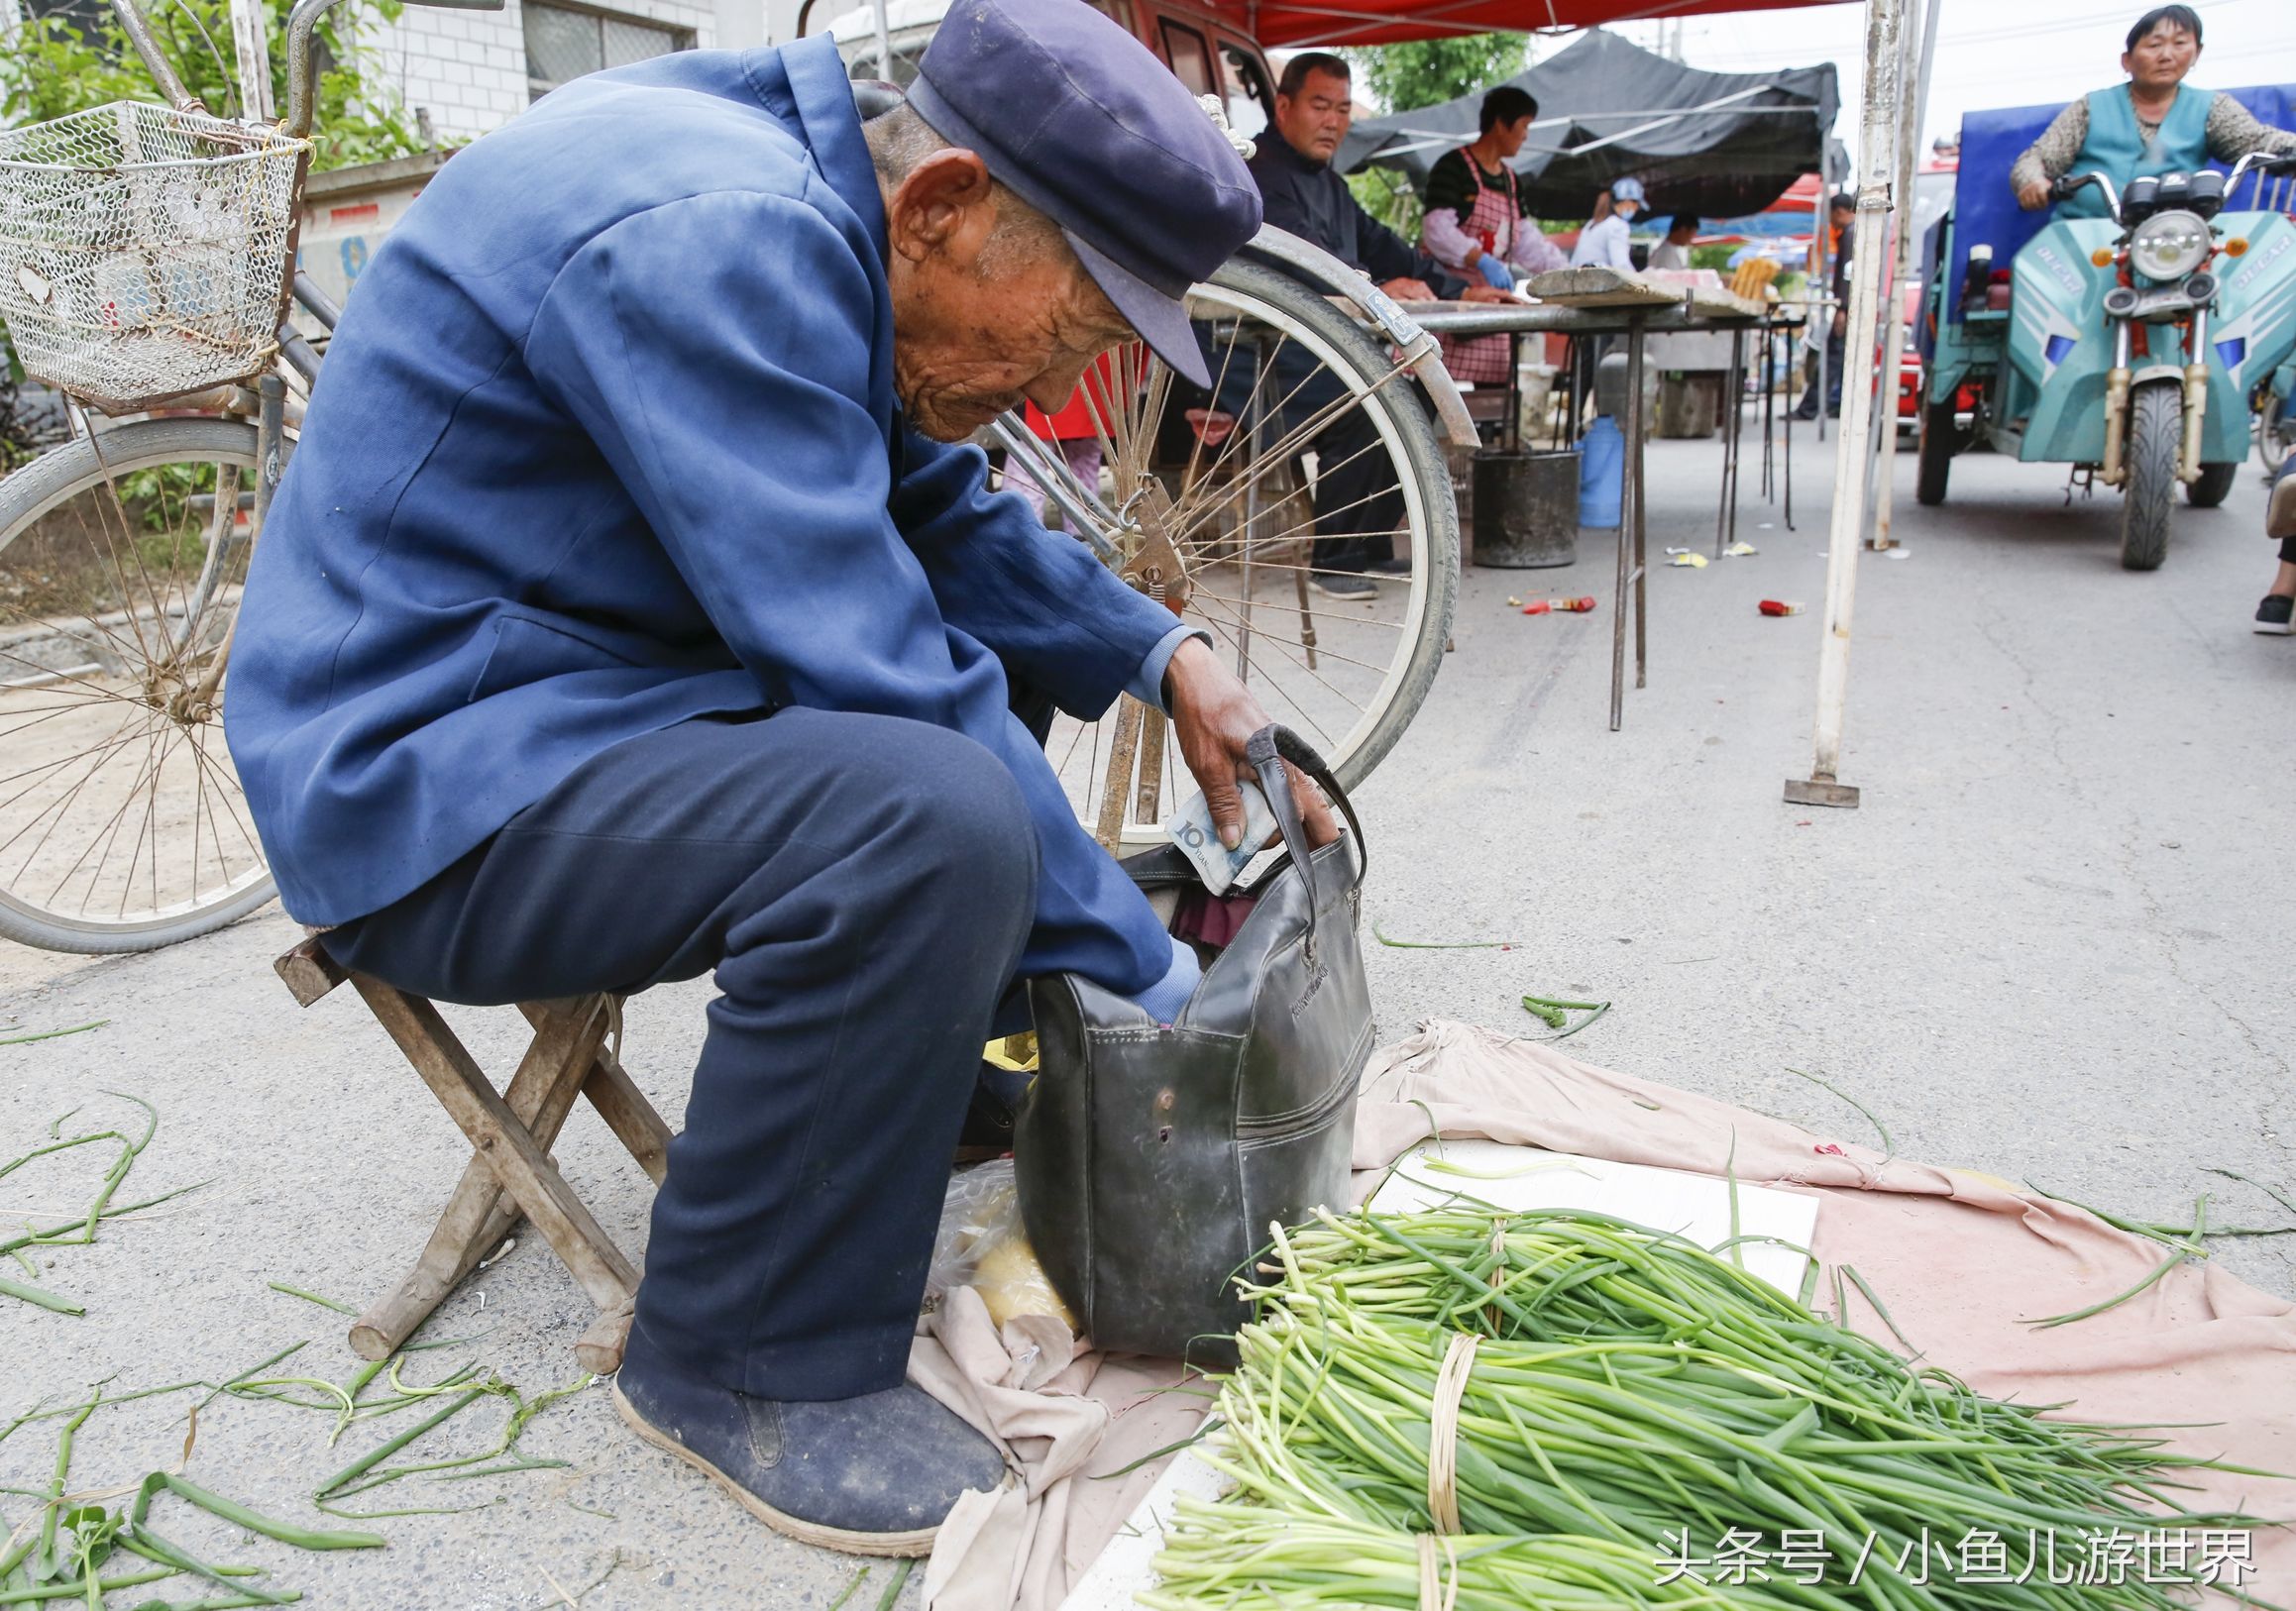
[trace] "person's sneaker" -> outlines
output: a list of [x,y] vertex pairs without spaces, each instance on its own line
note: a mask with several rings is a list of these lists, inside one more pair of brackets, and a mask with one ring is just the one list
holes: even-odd
[[805,1543],[859,1556],[921,1557],[929,1553],[938,1527],[963,1491],[996,1491],[1005,1481],[1005,1463],[994,1445],[912,1383],[846,1400],[769,1401],[698,1381],[667,1364],[634,1327],[611,1395],[618,1414],[641,1439],[703,1471],[767,1526]]
[[1363,599],[1374,593],[1377,588],[1363,575],[1348,573],[1319,573],[1312,578],[1312,585],[1319,591],[1334,598]]
[[1411,560],[1399,558],[1371,561],[1367,568],[1370,574],[1393,577],[1408,577],[1413,569]]
[[2296,615],[2296,598],[2278,594],[2267,594],[2260,602],[2254,617],[2254,632],[2275,635],[2296,635],[2296,624],[2292,624],[2292,615]]

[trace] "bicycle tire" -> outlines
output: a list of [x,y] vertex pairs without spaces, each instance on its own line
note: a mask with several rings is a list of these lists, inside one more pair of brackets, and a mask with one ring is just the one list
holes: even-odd
[[[1200,320],[1209,301],[1262,323],[1338,376],[1356,398],[1394,470],[1414,564],[1401,623],[1409,638],[1390,655],[1369,711],[1347,731],[1318,737],[1345,787],[1356,788],[1392,749],[1428,696],[1450,638],[1459,583],[1459,524],[1449,468],[1427,402],[1407,375],[1399,375],[1387,349],[1314,289],[1283,271],[1241,259],[1226,264],[1191,293]],[[1098,769],[1098,724],[1084,724],[1095,736],[1080,787],[1064,776],[1081,818],[1092,827],[1107,794]],[[1129,851],[1163,841],[1157,825],[1127,810],[1117,849]],[[1207,615],[1202,621],[1219,641],[1219,653],[1249,657],[1228,623]],[[1095,521],[1100,537],[1121,547],[1126,534],[1106,520]],[[1249,483],[1264,472],[1248,460],[1239,473]],[[1070,489],[1095,502],[1097,493],[1070,480]],[[1296,714],[1269,704],[1276,719],[1297,721]],[[1199,619],[1192,603],[1186,619]]]
[[[1453,627],[1460,574],[1460,539],[1457,505],[1449,467],[1430,409],[1414,385],[1396,381],[1380,389],[1381,408],[1396,432],[1417,486],[1404,488],[1408,507],[1415,491],[1424,509],[1424,526],[1413,529],[1414,547],[1427,560],[1430,596],[1398,683],[1370,729],[1330,765],[1345,789],[1355,790],[1389,753],[1423,703],[1441,667]],[[1385,352],[1326,298],[1281,272],[1234,260],[1213,274],[1213,285],[1240,290],[1257,286],[1263,297],[1287,299],[1301,322],[1326,332],[1336,348],[1355,351],[1363,379],[1376,378],[1390,368]]]
[[[45,514],[106,484],[116,476],[177,463],[230,464],[252,471],[258,458],[255,426],[240,421],[204,417],[138,420],[104,430],[94,443],[84,436],[38,458],[0,480],[0,556]],[[76,954],[124,953],[155,949],[219,928],[261,909],[274,898],[275,887],[267,868],[230,885],[209,901],[198,900],[143,917],[113,921],[51,911],[13,889],[0,888],[0,936],[44,949]]]

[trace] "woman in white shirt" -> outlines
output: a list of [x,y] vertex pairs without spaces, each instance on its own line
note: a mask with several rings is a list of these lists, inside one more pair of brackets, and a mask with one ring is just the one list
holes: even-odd
[[1571,257],[1571,267],[1604,266],[1631,271],[1630,222],[1643,212],[1648,202],[1642,185],[1634,178],[1620,178],[1611,185],[1612,207],[1610,215],[1588,225],[1582,233]]

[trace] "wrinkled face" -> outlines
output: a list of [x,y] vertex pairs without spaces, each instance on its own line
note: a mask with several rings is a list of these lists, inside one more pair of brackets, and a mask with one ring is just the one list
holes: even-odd
[[1026,399],[1052,413],[1063,407],[1094,359],[1134,334],[1056,232],[1035,229],[999,238],[998,223],[1011,227],[1014,198],[992,182],[974,153],[944,150],[922,162],[886,197],[895,333],[895,388],[913,425],[933,440],[958,442]]
[[1346,137],[1352,117],[1352,80],[1325,72],[1308,72],[1296,95],[1275,97],[1275,122],[1281,137],[1296,151],[1312,160],[1329,162]]
[[1498,123],[1493,125],[1490,138],[1502,160],[1509,160],[1518,155],[1526,141],[1533,117],[1527,115],[1511,123]]
[[2195,63],[2202,48],[2192,32],[2171,22],[2162,22],[2149,31],[2122,59],[2122,65],[2138,88],[2164,92],[2180,83]]

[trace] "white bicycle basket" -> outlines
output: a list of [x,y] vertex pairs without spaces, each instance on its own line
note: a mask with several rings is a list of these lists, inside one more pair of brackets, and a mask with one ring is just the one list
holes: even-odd
[[0,134],[0,310],[27,374],[114,412],[258,375],[273,361],[299,166],[310,145],[273,130],[124,100]]

